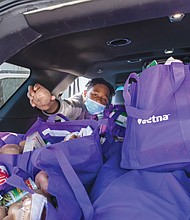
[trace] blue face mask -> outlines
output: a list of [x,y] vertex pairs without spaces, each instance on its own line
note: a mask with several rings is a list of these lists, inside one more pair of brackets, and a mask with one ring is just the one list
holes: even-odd
[[89,113],[93,115],[96,115],[104,111],[105,107],[105,105],[103,105],[89,98],[87,98],[85,102],[85,105]]

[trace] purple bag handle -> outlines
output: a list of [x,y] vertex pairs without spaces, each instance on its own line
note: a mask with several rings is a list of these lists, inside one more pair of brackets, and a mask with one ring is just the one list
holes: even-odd
[[13,169],[13,173],[6,181],[6,183],[14,187],[19,188],[28,192],[32,194],[34,193],[34,191],[28,188],[24,181],[22,177],[21,177],[16,174],[19,170],[20,169],[16,167]]
[[23,139],[26,139],[26,137],[32,134],[37,131],[37,127],[39,126],[40,128],[43,124],[44,127],[46,127],[46,122],[52,123],[56,123],[55,119],[56,117],[57,116],[58,116],[66,121],[69,121],[69,119],[65,116],[61,114],[54,114],[50,116],[49,116],[47,120],[45,122],[42,118],[38,117],[34,124],[30,127],[28,131],[23,135]]
[[155,107],[154,109],[141,109],[131,106],[130,107],[131,101],[131,95],[128,88],[129,86],[129,80],[131,79],[135,79],[137,80],[136,87],[138,86],[139,87],[140,85],[139,80],[139,76],[135,73],[131,73],[126,82],[124,86],[123,95],[124,97],[126,110],[128,115],[135,118],[141,118],[148,119],[159,106],[176,92],[176,91],[181,85],[185,78],[185,76],[184,65],[181,63],[172,63],[171,66],[173,71],[172,71],[174,79],[174,86],[169,93],[168,95],[167,93],[163,101],[156,106]]
[[[119,116],[121,113],[122,109],[120,109],[114,113],[111,118],[114,120],[116,120]],[[122,110],[125,111],[125,109]]]
[[80,180],[73,169],[65,155],[62,151],[60,151],[56,150],[56,157],[62,170],[64,175],[73,191],[78,203],[81,208],[83,212],[84,218],[86,220],[91,220],[93,216],[94,212],[91,202],[85,189]]
[[131,100],[131,95],[129,91],[129,87],[130,85],[129,81],[132,79],[135,79],[137,81],[138,85],[140,85],[139,82],[139,75],[138,77],[137,73],[134,72],[130,74],[125,83],[123,91],[123,95],[125,102],[125,106],[130,106]]
[[65,115],[58,113],[59,114],[54,114],[50,115],[46,121],[49,122],[55,122],[56,115],[57,116],[58,116],[65,121],[69,121],[69,120]]
[[[189,106],[189,102],[188,101],[184,95],[187,91],[185,91],[185,86],[184,86],[176,93],[175,94],[175,98],[177,109],[179,120],[179,122],[181,130],[181,134],[182,134],[185,145],[188,152],[190,152],[189,137],[189,120],[184,120],[184,117],[182,116],[186,115],[189,119],[190,118],[190,114],[189,109],[187,106]],[[181,108],[181,106],[186,106],[186,108]],[[185,98],[182,98],[183,97]]]

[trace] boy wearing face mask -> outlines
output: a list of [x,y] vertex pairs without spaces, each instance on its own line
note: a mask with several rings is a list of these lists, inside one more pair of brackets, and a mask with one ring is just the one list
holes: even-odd
[[102,114],[105,109],[110,103],[112,97],[115,93],[113,86],[102,78],[95,78],[87,82],[86,89],[83,93],[77,94],[67,99],[56,99],[56,97],[49,92],[46,88],[39,84],[35,84],[34,86],[29,86],[27,95],[30,101],[31,107],[36,107],[41,110],[46,114],[54,114],[60,113],[66,116],[70,120],[94,118],[94,116],[98,116]]

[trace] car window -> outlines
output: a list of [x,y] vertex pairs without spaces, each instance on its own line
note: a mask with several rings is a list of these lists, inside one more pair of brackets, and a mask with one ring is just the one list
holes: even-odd
[[85,77],[80,77],[76,78],[74,82],[64,91],[62,92],[61,97],[62,99],[71,97],[73,95],[84,91],[85,87],[85,86],[90,79]]
[[6,63],[1,64],[0,67],[0,107],[2,107],[7,101],[16,91],[26,80],[29,76],[30,74],[30,70],[26,68],[21,67],[16,65],[11,64],[4,62]]

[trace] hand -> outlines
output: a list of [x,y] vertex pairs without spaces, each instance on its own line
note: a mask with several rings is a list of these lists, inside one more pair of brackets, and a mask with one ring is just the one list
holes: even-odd
[[49,113],[53,112],[57,107],[58,104],[56,100],[54,95],[50,95],[52,94],[46,88],[39,84],[35,84],[34,86],[29,86],[28,88],[27,97],[29,98],[31,106],[34,107],[36,107],[41,110],[47,111]]

